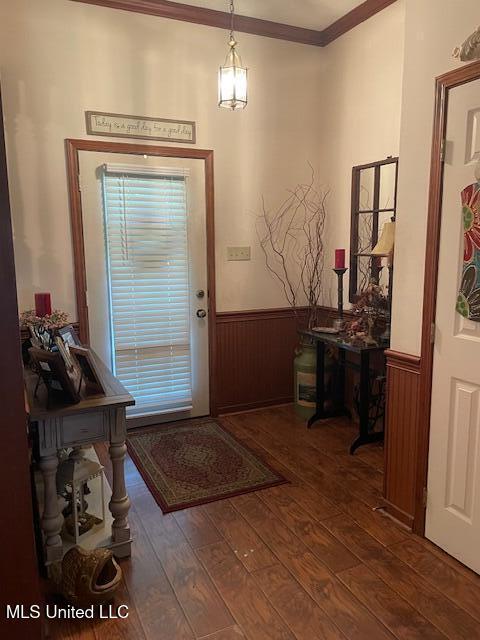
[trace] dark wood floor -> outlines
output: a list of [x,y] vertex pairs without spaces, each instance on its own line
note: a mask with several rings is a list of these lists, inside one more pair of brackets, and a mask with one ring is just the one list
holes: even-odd
[[314,640],[318,639],[383,640],[388,638],[429,640],[445,638],[469,640],[480,638],[480,578],[426,541],[408,533],[376,509],[382,504],[383,450],[378,444],[361,448],[353,458],[346,451],[356,431],[347,421],[331,421],[308,431],[289,406],[223,417],[224,426],[290,479],[290,484],[163,516],[131,461],[127,465],[128,488],[132,501],[130,521],[134,539],[132,559],[121,562],[125,581],[116,602],[131,606],[129,620],[56,623],[52,630],[54,638],[162,640]]

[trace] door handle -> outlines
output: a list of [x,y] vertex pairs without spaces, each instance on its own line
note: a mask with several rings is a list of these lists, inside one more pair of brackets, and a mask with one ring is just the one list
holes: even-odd
[[206,310],[204,309],[198,309],[196,312],[196,316],[199,318],[205,318],[207,314]]

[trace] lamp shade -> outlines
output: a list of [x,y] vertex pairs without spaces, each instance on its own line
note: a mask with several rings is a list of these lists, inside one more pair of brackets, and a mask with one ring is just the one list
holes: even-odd
[[229,43],[230,48],[225,61],[224,65],[220,67],[219,74],[219,106],[227,109],[236,110],[245,108],[247,104],[247,69],[242,66],[241,58],[236,50],[236,41],[232,38]]
[[370,255],[375,256],[386,257],[390,256],[393,252],[394,248],[395,232],[395,222],[386,222],[383,226],[382,230],[381,235],[376,245],[373,249]]

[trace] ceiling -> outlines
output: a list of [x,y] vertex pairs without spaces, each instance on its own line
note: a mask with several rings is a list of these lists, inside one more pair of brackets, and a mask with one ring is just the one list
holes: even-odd
[[[324,29],[360,4],[362,0],[235,0],[235,12],[240,15],[247,16],[320,31]],[[175,0],[175,2],[227,12],[229,8],[229,0]]]

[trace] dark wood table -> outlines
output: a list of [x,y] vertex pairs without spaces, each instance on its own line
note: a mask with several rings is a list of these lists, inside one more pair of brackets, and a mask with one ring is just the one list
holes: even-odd
[[[347,342],[341,335],[308,331],[302,331],[301,335],[316,343],[316,412],[307,422],[308,429],[319,420],[342,415],[351,415],[344,402],[345,379],[345,371],[346,367],[359,371],[360,376],[359,391],[359,435],[349,448],[352,455],[359,446],[383,440],[384,432],[374,431],[370,416],[371,386],[370,382],[371,364],[371,356],[375,354],[382,354],[390,347],[387,342],[380,345],[355,345]],[[325,409],[326,392],[325,385],[325,351],[327,346],[332,346],[338,349],[339,357],[339,377],[332,409],[327,411]],[[360,364],[350,361],[345,357],[348,352],[359,355]]]

